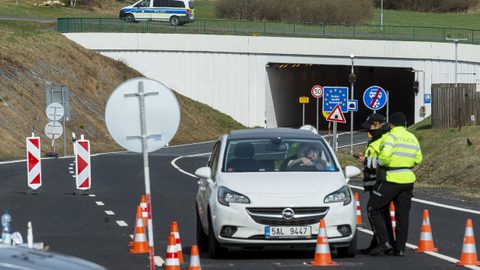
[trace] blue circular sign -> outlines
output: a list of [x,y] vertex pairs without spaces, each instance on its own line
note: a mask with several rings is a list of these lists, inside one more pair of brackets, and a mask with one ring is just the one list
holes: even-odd
[[381,87],[377,86],[370,86],[365,92],[363,98],[364,103],[369,109],[374,110],[378,110],[384,107],[386,103],[387,100],[386,93]]

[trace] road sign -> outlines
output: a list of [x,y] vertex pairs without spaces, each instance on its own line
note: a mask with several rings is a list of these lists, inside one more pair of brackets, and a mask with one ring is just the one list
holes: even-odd
[[337,104],[334,109],[326,119],[328,121],[338,122],[342,123],[346,123],[346,121],[344,116],[342,112],[339,104]]
[[83,136],[82,134],[81,140],[77,140],[76,143],[77,144],[76,149],[75,161],[76,167],[76,188],[83,190],[91,188],[91,176],[90,153],[90,144],[88,140],[84,140]]
[[323,88],[321,86],[317,85],[315,85],[311,90],[311,92],[313,96],[313,97],[318,98],[322,97],[323,95]]
[[54,121],[58,121],[63,118],[64,112],[64,106],[59,103],[55,102],[53,103],[52,103],[47,106],[46,113],[48,119]]
[[[47,86],[46,89],[46,97],[47,105],[56,102],[61,104],[64,108],[64,113],[65,119],[66,121],[70,120],[70,111],[69,92],[69,88],[70,87],[61,85],[59,86]],[[63,122],[63,118],[59,119],[55,119],[59,121],[62,120]]]
[[358,111],[358,100],[348,100],[348,111],[356,111],[354,112]]
[[48,138],[53,138],[53,140],[58,139],[63,133],[62,124],[56,121],[50,121],[45,127],[45,134],[46,134]]
[[387,98],[386,92],[380,87],[378,86],[370,86],[364,93],[363,100],[365,105],[369,108],[373,110],[378,110],[382,108],[386,104]]
[[307,97],[300,97],[299,99],[299,103],[309,103],[309,98]]
[[41,156],[40,137],[35,137],[32,132],[32,137],[26,137],[27,153],[27,167],[28,181],[27,183],[30,188],[34,189],[38,189],[42,185],[41,168]]
[[431,102],[431,94],[425,94],[424,96],[424,100],[425,104],[430,104]]
[[348,98],[348,87],[324,87],[323,106],[323,111],[326,112],[332,112],[334,108],[338,105],[340,106],[341,112],[345,112],[344,113],[348,112],[347,104]]

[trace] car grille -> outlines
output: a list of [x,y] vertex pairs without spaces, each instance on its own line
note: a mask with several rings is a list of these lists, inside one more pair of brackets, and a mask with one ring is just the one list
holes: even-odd
[[246,208],[247,212],[254,221],[260,224],[272,226],[303,226],[318,223],[320,219],[324,218],[328,211],[330,207],[290,207],[294,212],[294,216],[289,220],[285,219],[281,213],[288,207],[278,207],[276,208]]

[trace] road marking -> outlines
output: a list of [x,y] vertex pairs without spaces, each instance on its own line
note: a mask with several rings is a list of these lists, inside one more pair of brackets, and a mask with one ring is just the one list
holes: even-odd
[[89,194],[89,197],[96,197],[96,195],[94,194]]
[[199,154],[183,156],[178,157],[171,161],[171,165],[175,168],[182,173],[195,178],[199,178],[197,176],[189,173],[183,170],[178,166],[176,165],[176,161],[182,158],[187,157],[193,157],[206,155],[210,155],[210,153],[203,153]]
[[105,213],[108,215],[115,215],[115,213],[114,212],[110,210],[106,210]]
[[[438,258],[441,259],[448,261],[452,263],[456,263],[460,260],[441,254],[436,252],[422,252],[424,253]],[[357,227],[357,230],[368,234],[373,235],[373,232],[367,229]],[[417,246],[412,244],[406,243],[406,247],[410,248],[411,249],[415,249],[419,247]],[[471,269],[480,269],[480,267],[474,266],[464,266]]]
[[[474,214],[480,214],[480,211],[472,210],[443,204],[429,201],[415,198],[412,198],[412,202],[413,201],[420,203],[426,204],[439,207],[445,208],[458,211],[461,211]],[[350,186],[350,187],[363,190],[365,189],[362,187],[351,185]]]
[[77,176],[74,174],[71,176],[75,178]]
[[99,206],[104,206],[105,204],[101,201],[96,201],[95,203]]
[[166,262],[159,256],[154,256],[154,262],[156,266],[161,266]]
[[[69,167],[69,170],[73,170],[74,168],[73,167]],[[70,165],[72,165],[71,163]]]
[[128,224],[122,220],[117,220],[116,222],[118,225],[123,227],[124,226],[128,226]]
[[74,171],[69,171],[69,173],[74,174]]

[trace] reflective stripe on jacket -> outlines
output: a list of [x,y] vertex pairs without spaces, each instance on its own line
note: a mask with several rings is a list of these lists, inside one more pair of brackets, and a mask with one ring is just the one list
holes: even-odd
[[[364,164],[363,164],[365,168],[364,173],[363,188],[371,188],[375,185],[377,180],[376,173],[376,169],[378,162],[378,157],[380,152],[380,148],[381,144],[384,134],[383,136],[374,141],[370,141],[367,146],[365,152],[365,160]],[[365,174],[366,171],[369,174]]]
[[409,132],[402,126],[397,126],[384,136],[381,145],[381,149],[379,157],[379,163],[387,168],[387,172],[386,181],[402,184],[413,183],[416,179],[415,175],[410,168],[419,165],[423,159],[419,143],[415,136]]

